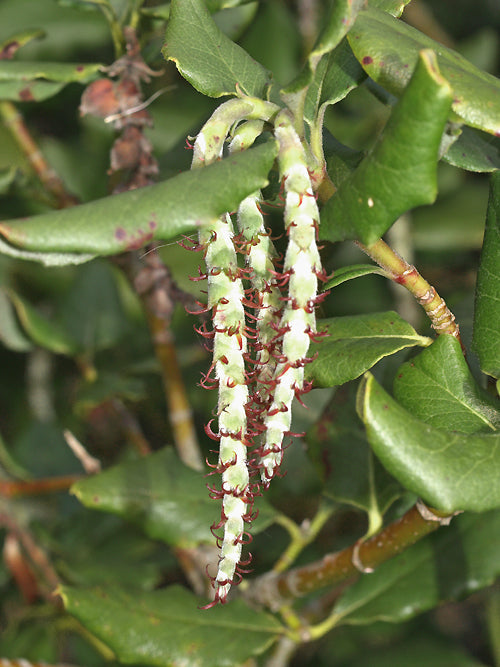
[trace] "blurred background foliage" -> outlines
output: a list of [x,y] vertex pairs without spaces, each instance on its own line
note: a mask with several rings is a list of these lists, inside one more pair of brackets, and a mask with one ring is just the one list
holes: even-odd
[[[102,259],[74,267],[49,268],[0,255],[0,481],[83,475],[82,467],[65,442],[63,431],[68,428],[105,467],[118,461],[134,460],[141,454],[126,414],[154,451],[172,442],[160,373],[139,301],[116,266]],[[0,657],[97,667],[116,664],[78,622],[64,613],[48,593],[52,576],[70,584],[128,583],[147,591],[185,578],[172,551],[120,518],[88,511],[66,492],[10,497],[0,485],[0,534],[5,558],[0,562]],[[302,649],[291,664],[336,667],[461,666],[500,665],[500,591],[492,589],[477,593],[461,604],[451,603],[401,624],[349,625]],[[470,344],[474,287],[487,203],[487,177],[439,164],[439,198],[435,205],[410,212],[390,230],[391,242],[438,289],[458,318],[465,343]],[[89,201],[109,193],[109,153],[114,137],[112,127],[93,117],[78,114],[83,85],[72,82],[47,99],[17,105],[45,157],[79,201]],[[0,11],[1,41],[25,30],[40,29],[44,33],[19,50],[16,60],[111,64],[115,58],[107,22],[97,6],[83,0],[1,0]],[[146,97],[166,89],[149,107],[155,126],[147,131],[159,163],[161,181],[189,167],[191,155],[185,148],[185,136],[194,135],[217,103],[195,92],[160,55],[167,7],[163,3],[145,1],[138,30],[145,59],[151,68],[163,72],[146,87]],[[268,0],[217,13],[218,24],[285,84],[295,76],[321,22],[323,3],[303,0]],[[415,27],[454,48],[483,69],[497,76],[500,70],[500,5],[497,0],[412,0],[403,17]],[[53,205],[6,126],[0,122],[0,190],[2,219],[44,212]],[[403,291],[374,275],[336,287],[336,298],[325,301],[322,316],[329,317],[397,308],[422,334],[429,334],[424,320]],[[355,151],[367,150],[382,127],[389,111],[364,85],[327,112],[326,126],[338,140]],[[286,453],[287,475],[270,489],[271,502],[299,522],[314,512],[322,486],[319,472],[298,440]],[[193,331],[193,320],[178,303],[172,321],[180,362],[199,434],[212,407],[213,395],[198,388],[200,373],[209,365],[209,355]],[[351,543],[365,532],[364,513],[344,504],[315,542],[300,557],[299,564]],[[180,288],[197,297],[200,285],[187,278],[196,274],[199,257],[171,244],[160,251]],[[278,526],[256,536],[254,550],[260,553],[256,571],[265,572],[285,548],[285,537]],[[343,243],[329,249],[326,269],[365,261],[354,244]],[[316,390],[309,400],[312,409],[299,411],[294,430],[300,431],[314,423],[332,390]],[[22,546],[25,529],[44,552],[45,564],[35,574]],[[404,351],[378,366],[379,381],[404,359]],[[111,1],[118,15],[128,7],[127,0]],[[16,567],[27,576],[24,584],[14,576]],[[211,445],[200,436],[206,454]]]

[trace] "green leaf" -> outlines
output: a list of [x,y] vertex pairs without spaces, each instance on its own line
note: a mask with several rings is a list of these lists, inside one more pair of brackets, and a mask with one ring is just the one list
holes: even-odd
[[[341,100],[351,88],[358,84],[353,81],[362,74],[352,60],[352,54],[346,44],[332,59],[324,59],[324,55],[334,50],[353,25],[357,15],[364,3],[364,0],[340,0],[333,4],[332,10],[324,28],[308,58],[302,71],[281,93],[283,99],[292,110],[299,112],[307,108],[306,118],[310,123],[314,122],[317,110],[321,101],[321,93],[326,72],[332,67],[329,89],[336,76],[341,73],[338,85],[332,84],[337,93],[326,94],[326,98],[335,96]],[[307,101],[308,89],[313,80],[318,65],[322,59],[325,60]]]
[[4,169],[0,169],[0,195],[4,195],[8,194],[18,186],[24,185],[26,178],[18,166],[11,166]]
[[455,432],[438,429],[425,423],[403,408],[380,387],[371,374],[367,373],[360,387],[358,397],[358,412],[365,424],[369,441],[375,453],[387,470],[407,488],[420,496],[432,506],[445,512],[468,510],[482,512],[500,506],[500,433],[467,435]]
[[460,136],[457,141],[455,141],[444,155],[443,160],[454,166],[473,172],[491,172],[500,169],[500,139],[467,127],[464,127]]
[[315,121],[318,115],[324,113],[326,106],[336,103],[345,98],[349,92],[361,83],[367,77],[354,55],[345,37],[335,49],[321,59],[308,86],[304,109],[304,117],[311,126]]
[[18,352],[25,352],[33,348],[33,344],[25,334],[15,314],[15,311],[8,297],[6,289],[2,287],[0,290],[0,340],[5,347]]
[[381,528],[383,516],[389,507],[402,493],[401,487],[385,470],[371,452],[364,430],[355,410],[355,386],[352,382],[338,389],[318,421],[306,434],[307,450],[324,483],[323,494],[336,501],[352,505],[368,513],[369,523],[368,534],[374,534]]
[[394,394],[397,401],[417,418],[438,428],[470,434],[481,431],[490,432],[500,429],[500,411],[494,399],[477,385],[464,358],[460,344],[452,335],[440,335],[433,344],[399,369],[394,382]]
[[84,64],[72,63],[49,63],[14,61],[0,61],[0,81],[24,81],[25,83],[32,80],[42,79],[46,81],[50,81],[66,83],[74,82],[87,83],[91,81],[99,75],[102,65],[98,63]]
[[263,97],[270,80],[267,71],[241,48],[222,33],[214,22],[203,0],[172,0],[170,16],[165,38],[166,42],[162,50],[165,59],[174,61],[181,75],[197,90],[208,96],[213,97],[236,94],[240,91],[250,96]]
[[391,14],[392,16],[397,17],[401,16],[405,6],[409,4],[411,0],[369,0],[368,3],[369,7],[375,8]]
[[496,135],[500,134],[500,81],[493,76],[477,68],[456,52],[440,44],[402,21],[396,19],[384,12],[374,9],[368,9],[359,13],[356,23],[348,36],[351,48],[369,76],[396,96],[401,95],[407,84],[422,49],[433,49],[437,54],[438,66],[443,76],[449,83],[453,91],[452,109],[466,124]]
[[362,577],[342,594],[336,605],[334,613],[339,615],[341,622],[360,624],[371,623],[377,620],[389,622],[402,622],[445,601],[456,600],[493,583],[500,572],[500,511],[493,511],[479,515],[468,514],[455,518],[449,526],[426,538],[399,555],[378,567],[374,573]]
[[[218,503],[209,498],[203,473],[193,471],[181,463],[172,448],[165,448],[145,458],[120,464],[95,476],[80,481],[72,487],[72,491],[86,507],[119,515],[138,525],[152,538],[161,540],[169,544],[187,548],[202,543],[214,543],[214,538],[209,528],[220,513]],[[259,502],[259,517],[252,526],[253,533],[263,530],[274,520],[276,512],[268,503]]]
[[318,354],[318,358],[306,366],[306,375],[309,380],[313,380],[316,386],[332,387],[357,378],[383,358],[403,349],[417,345],[426,346],[431,343],[431,339],[418,335],[414,329],[394,311],[373,314],[339,317],[318,321],[318,329],[329,334],[326,338],[311,346],[311,355]]
[[129,325],[121,301],[116,282],[116,276],[109,264],[102,260],[97,260],[83,267],[79,271],[71,288],[65,296],[65,300],[59,313],[59,317],[69,335],[78,343],[79,349],[91,354],[115,345],[129,333]]
[[84,263],[94,259],[95,255],[82,253],[55,253],[28,251],[17,248],[8,244],[0,236],[0,253],[7,256],[19,259],[34,261],[42,264],[46,266],[61,266],[76,265]]
[[362,151],[357,151],[339,142],[339,141],[325,129],[323,143],[328,173],[335,184],[337,188],[346,180],[361,162],[365,156]]
[[[80,512],[60,523],[57,538],[57,567],[65,582],[71,585],[83,586],[110,585],[132,586],[144,590],[152,590],[158,586],[166,569],[166,547],[151,540],[138,530],[134,530],[126,523],[108,515],[96,515],[80,507]],[[175,560],[172,554],[172,566]],[[75,544],[80,545],[75,550]]]
[[422,52],[417,68],[405,92],[394,108],[381,136],[370,153],[360,164],[350,177],[346,179],[322,209],[320,233],[321,238],[332,241],[356,238],[369,245],[381,237],[400,215],[411,208],[434,201],[437,193],[436,172],[438,153],[451,102],[451,93],[449,85],[438,73],[433,52]]
[[130,377],[123,372],[112,372],[100,371],[95,379],[81,384],[78,389],[73,406],[73,411],[81,418],[88,418],[90,412],[100,405],[117,397],[124,399],[129,403],[141,400],[146,399],[147,393],[145,384],[141,379],[134,377]]
[[[293,108],[304,106],[304,118],[311,125],[317,122],[318,117],[322,117],[327,106],[344,99],[350,91],[359,85],[367,77],[354,56],[345,36],[352,27],[360,10],[365,3],[357,0],[343,0],[333,3],[333,10],[315,47],[310,54],[303,70],[297,78],[282,91],[283,99]],[[399,17],[405,6],[411,0],[371,0],[369,4]]]
[[28,43],[33,40],[42,38],[45,36],[45,32],[40,29],[28,29],[18,32],[3,40],[0,44],[0,60],[7,60],[13,57],[17,50]]
[[16,310],[17,315],[25,331],[32,340],[39,346],[58,354],[62,354],[71,356],[75,354],[79,348],[78,344],[63,327],[41,315],[35,308],[13,291],[9,290],[9,297]]
[[0,99],[23,102],[44,100],[60,91],[66,84],[71,82],[88,83],[97,77],[102,66],[98,64],[41,63],[33,63],[18,61],[0,61]]
[[32,81],[28,83],[20,81],[0,81],[0,100],[19,102],[35,102],[42,101],[56,95],[59,91],[63,89],[66,84],[53,82],[48,82],[41,80]]
[[311,68],[314,72],[315,65],[323,55],[333,50],[340,42],[353,26],[359,12],[365,3],[365,0],[339,0],[333,3],[331,13],[322,32],[308,58]]
[[127,591],[117,588],[78,589],[64,586],[58,590],[68,612],[73,615],[90,631],[112,649],[121,663],[171,667],[182,665],[186,667],[232,667],[242,663],[251,656],[263,652],[283,630],[278,621],[267,613],[253,610],[241,600],[235,600],[225,607],[219,606],[208,611],[199,610],[200,601],[194,595],[179,586],[173,586],[154,592]]
[[364,264],[358,264],[344,267],[335,270],[333,277],[325,283],[323,290],[331,289],[347,281],[363,276],[375,274],[385,277],[389,277],[386,271],[374,265]]
[[499,271],[500,261],[500,174],[497,172],[491,176],[490,193],[482,253],[476,286],[476,303],[474,319],[473,347],[479,357],[481,369],[496,378],[500,378],[500,275]]
[[267,184],[267,176],[276,155],[276,142],[272,141],[265,144],[231,156],[206,168],[182,173],[162,183],[112,196],[75,207],[52,212],[25,219],[0,222],[0,231],[11,245],[34,251],[53,253],[74,253],[79,252],[87,254],[107,255],[140,248],[154,239],[171,240],[180,234],[192,232],[227,211],[235,210],[244,197]]
[[[210,13],[214,13],[224,9],[228,9],[241,6],[247,4],[251,4],[255,2],[255,0],[206,0],[205,5]],[[141,13],[146,15],[164,19],[168,19],[170,15],[170,10],[171,2],[161,4],[154,7],[141,7]]]

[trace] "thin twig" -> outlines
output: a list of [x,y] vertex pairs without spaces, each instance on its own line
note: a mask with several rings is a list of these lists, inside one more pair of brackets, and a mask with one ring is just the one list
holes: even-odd
[[53,195],[56,200],[58,208],[65,208],[75,205],[79,202],[76,197],[68,192],[62,180],[48,163],[45,159],[27,127],[21,115],[18,111],[13,103],[9,101],[2,101],[0,104],[0,116],[16,141],[26,156],[39,179],[49,193]]
[[89,454],[85,448],[71,432],[67,428],[63,433],[66,442],[76,457],[81,463],[84,469],[87,474],[95,474],[101,471],[101,464],[99,460]]
[[181,460],[190,467],[200,471],[204,469],[204,464],[196,436],[191,409],[181,372],[176,348],[172,335],[165,327],[165,322],[153,313],[148,312],[148,318],[157,357],[160,363],[162,371],[162,377],[165,389],[169,418],[174,436],[174,441]]
[[296,651],[297,651],[298,643],[287,636],[283,636],[278,641],[270,657],[265,664],[265,667],[287,667],[290,663],[290,661]]
[[277,519],[277,523],[281,523],[289,532],[291,539],[290,543],[273,567],[273,571],[277,573],[283,572],[288,569],[297,558],[301,551],[316,538],[319,532],[333,512],[333,507],[329,507],[322,505],[312,520],[305,520],[299,527],[290,519],[283,515],[279,515]]
[[41,587],[41,591],[47,599],[53,603],[55,602],[54,593],[55,589],[59,586],[60,582],[57,574],[50,562],[44,550],[38,545],[28,529],[22,527],[10,516],[5,513],[0,513],[0,525],[8,529],[19,541],[36,570],[41,576],[44,583]]
[[63,476],[24,481],[26,480],[0,480],[0,497],[12,498],[52,493],[69,489],[75,483],[82,478],[78,475]]

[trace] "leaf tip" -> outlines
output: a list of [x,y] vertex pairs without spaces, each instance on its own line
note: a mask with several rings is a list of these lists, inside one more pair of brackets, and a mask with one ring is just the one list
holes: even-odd
[[451,98],[453,93],[452,89],[448,81],[441,74],[436,53],[431,49],[424,49],[419,52],[419,61],[425,68],[430,77],[432,78],[435,83],[443,92],[446,96]]

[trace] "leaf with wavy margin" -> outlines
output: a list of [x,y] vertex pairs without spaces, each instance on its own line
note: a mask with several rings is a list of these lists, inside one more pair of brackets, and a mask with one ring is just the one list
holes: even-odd
[[231,40],[218,28],[205,4],[202,0],[172,0],[169,20],[165,38],[166,42],[162,50],[165,59],[173,61],[182,76],[197,90],[211,97],[218,97],[237,94],[239,90],[248,95],[261,97],[270,83],[268,72],[245,51]]
[[87,589],[64,586],[58,589],[67,611],[78,619],[87,629],[113,650],[120,663],[159,667],[201,667],[232,667],[265,650],[284,630],[279,622],[270,614],[252,609],[241,600],[235,600],[226,606],[218,606],[206,612],[199,609],[200,600],[182,586],[173,586],[152,592],[124,590],[117,587],[95,588]]
[[474,318],[473,347],[479,357],[481,368],[484,372],[496,378],[500,378],[500,172],[491,175],[490,186],[490,194],[487,213],[486,226],[476,287],[476,300]]
[[66,256],[68,263],[74,262],[75,253],[84,253],[86,261],[94,255],[109,255],[139,248],[154,240],[170,240],[181,234],[192,233],[227,211],[235,210],[242,199],[267,184],[267,176],[277,153],[275,140],[232,156],[205,168],[182,173],[162,183],[111,196],[75,207],[47,213],[29,218],[4,221],[0,222],[0,233],[9,244],[9,254],[16,256],[16,247],[22,251],[31,251],[36,253],[25,258],[40,261],[38,253],[51,253],[54,259],[64,263]]
[[320,238],[332,241],[356,238],[369,245],[381,237],[402,213],[419,205],[433,203],[437,194],[437,167],[439,148],[451,105],[451,89],[438,70],[434,54],[429,51],[422,53],[415,71],[403,95],[394,108],[382,134],[372,150],[351,175],[343,181],[336,193],[325,204],[321,213]]
[[369,8],[360,12],[353,28],[349,33],[348,37],[352,50],[368,75],[379,84],[397,96],[401,95],[407,85],[420,53],[424,49],[431,49],[436,52],[439,69],[453,90],[452,110],[466,124],[496,135],[500,136],[500,80],[476,67],[459,54],[437,42],[400,20],[395,19],[387,13],[373,8]]
[[422,497],[424,501],[439,510],[450,513],[465,510],[483,512],[500,506],[500,432],[490,433],[465,434],[436,428],[417,418],[398,404],[375,380],[371,374],[367,372],[359,388],[357,405],[358,413],[365,424],[369,441],[375,453],[387,470],[407,488]]

